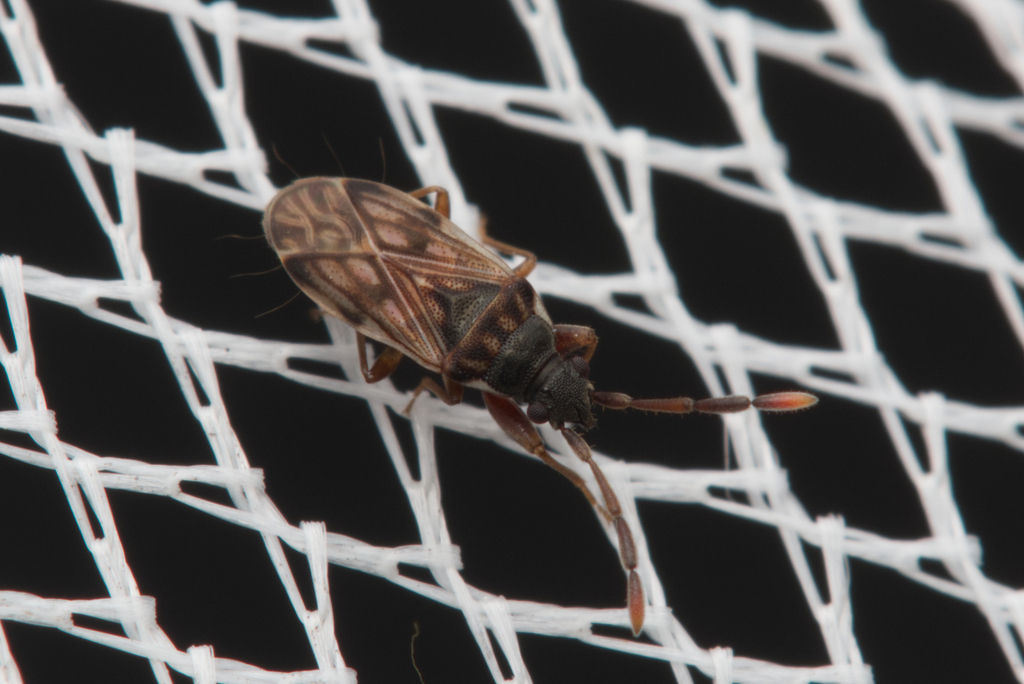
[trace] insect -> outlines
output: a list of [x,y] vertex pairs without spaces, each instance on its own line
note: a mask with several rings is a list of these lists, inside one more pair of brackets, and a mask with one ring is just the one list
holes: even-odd
[[[299,180],[279,192],[265,209],[264,232],[292,280],[323,310],[356,329],[361,375],[373,384],[390,375],[405,355],[442,378],[443,387],[428,375],[415,390],[413,400],[426,389],[450,406],[461,402],[465,386],[482,390],[486,409],[509,437],[574,483],[616,531],[622,565],[627,575],[627,608],[634,635],[642,631],[646,603],[632,534],[616,496],[580,433],[595,426],[594,407],[639,409],[675,413],[733,413],[752,407],[769,411],[788,411],[812,406],[818,398],[799,391],[748,397],[637,399],[621,393],[595,390],[589,379],[589,364],[598,340],[593,328],[552,323],[538,294],[525,278],[537,264],[534,254],[484,237],[482,246],[451,222],[448,192],[436,185],[406,193],[377,182],[344,178],[313,177]],[[600,490],[601,502],[591,493],[582,477],[550,456],[535,425],[545,423],[560,431],[574,454],[589,466]],[[366,337],[386,346],[370,367],[366,361]],[[525,259],[511,268],[483,245]],[[434,209],[420,200],[435,193]]]

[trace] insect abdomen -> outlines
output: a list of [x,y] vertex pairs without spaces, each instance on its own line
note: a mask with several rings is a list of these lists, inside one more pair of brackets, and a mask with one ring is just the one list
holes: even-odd
[[476,321],[465,336],[445,359],[441,372],[453,380],[522,401],[524,394],[537,374],[557,352],[551,323],[539,302],[537,294],[524,278],[512,278],[501,290]]

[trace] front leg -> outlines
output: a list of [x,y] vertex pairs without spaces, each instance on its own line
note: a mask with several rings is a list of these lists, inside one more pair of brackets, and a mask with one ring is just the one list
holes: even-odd
[[624,516],[617,497],[599,466],[592,458],[590,447],[580,435],[568,428],[560,428],[561,433],[578,458],[589,465],[602,493],[606,508],[606,515],[610,518],[618,537],[621,564],[627,573],[627,605],[634,636],[638,636],[644,625],[646,602],[642,583],[636,569],[638,565],[636,549],[631,529]]
[[526,416],[518,405],[509,399],[485,392],[483,392],[484,402],[489,412],[504,432],[525,450],[534,455],[568,479],[580,489],[590,504],[596,507],[608,521],[610,518],[604,508],[597,502],[584,481],[577,473],[558,462],[547,451],[536,427]]
[[627,573],[627,607],[634,635],[639,635],[644,623],[646,601],[637,569],[637,553],[631,530],[622,513],[621,507],[615,494],[597,463],[592,459],[589,447],[581,437],[571,430],[562,428],[561,432],[575,454],[590,466],[601,491],[604,505],[599,504],[579,475],[557,461],[547,452],[537,429],[516,403],[509,399],[484,392],[483,397],[488,410],[505,433],[527,451],[537,456],[572,482],[583,492],[587,499],[615,529],[618,537],[621,564]]
[[556,349],[563,359],[573,356],[581,356],[585,361],[589,362],[594,353],[598,340],[595,331],[591,328],[584,326],[560,324],[554,326]]

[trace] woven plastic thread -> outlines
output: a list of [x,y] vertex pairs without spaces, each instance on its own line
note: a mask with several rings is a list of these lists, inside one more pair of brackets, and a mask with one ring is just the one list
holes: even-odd
[[[336,637],[327,568],[331,563],[377,576],[461,612],[495,681],[503,681],[502,659],[516,682],[532,681],[516,634],[534,632],[670,663],[677,681],[691,681],[690,666],[718,682],[872,682],[858,641],[848,562],[851,558],[888,569],[928,589],[973,605],[1018,680],[1024,681],[1024,662],[1014,636],[1024,629],[1020,592],[985,575],[978,540],[967,533],[956,500],[945,438],[954,432],[1024,450],[1024,408],[984,406],[908,391],[881,352],[859,295],[849,241],[892,246],[929,261],[985,274],[1017,343],[1024,344],[1024,317],[1017,288],[1024,286],[1024,265],[996,232],[963,158],[956,128],[984,131],[1015,147],[1024,146],[1024,99],[987,98],[907,77],[895,67],[879,34],[853,0],[819,0],[835,29],[805,32],[696,0],[637,0],[688,33],[741,138],[740,145],[695,147],[634,128],[616,128],[583,79],[554,0],[509,0],[543,71],[543,87],[487,82],[406,63],[385,52],[371,8],[362,0],[336,0],[334,19],[295,18],[188,0],[122,0],[169,19],[224,146],[199,152],[179,150],[121,129],[93,132],[55,77],[26,0],[10,0],[0,8],[0,28],[20,78],[0,86],[0,105],[31,109],[32,119],[0,115],[1,134],[60,149],[94,215],[75,230],[99,223],[122,276],[101,282],[48,271],[10,255],[0,258],[0,281],[14,338],[0,352],[17,409],[0,413],[0,428],[30,435],[35,449],[0,444],[0,456],[54,472],[108,593],[76,600],[0,589],[0,620],[46,626],[148,660],[157,682],[170,682],[170,669],[204,682],[355,682]],[[297,345],[202,329],[166,314],[147,261],[135,178],[144,173],[258,212],[275,194],[242,92],[241,43],[257,44],[333,74],[373,81],[422,185],[442,185],[452,193],[454,222],[472,227],[480,218],[450,164],[434,108],[444,105],[577,146],[584,153],[633,266],[613,276],[582,275],[544,259],[530,280],[541,293],[575,301],[644,334],[675,342],[691,356],[711,394],[752,394],[751,374],[768,375],[820,394],[870,407],[880,418],[930,529],[926,539],[900,540],[846,525],[840,515],[811,518],[789,485],[781,461],[754,412],[724,418],[736,470],[694,470],[612,460],[595,450],[636,537],[641,574],[650,604],[643,642],[594,634],[592,624],[627,625],[626,610],[549,605],[486,592],[463,581],[459,551],[445,526],[434,446],[436,427],[514,447],[482,409],[421,399],[411,419],[420,474],[414,479],[387,411],[401,412],[409,398],[386,381],[369,387],[360,378],[353,331],[327,319],[332,345]],[[262,473],[250,467],[218,389],[215,364],[226,364],[366,400],[422,535],[418,545],[384,549],[315,523],[285,520],[265,490]],[[137,585],[106,494],[113,489],[166,498],[259,535],[315,656],[316,671],[283,673],[216,656],[218,644],[175,645],[163,630],[153,602]],[[700,649],[670,609],[635,501],[694,504],[776,529],[827,650],[828,661],[805,667],[756,659],[726,648]],[[768,209],[783,217],[832,320],[839,350],[787,346],[727,325],[709,325],[690,314],[658,237],[651,170],[700,182],[734,201]],[[207,436],[216,463],[165,465],[84,450],[61,440],[36,372],[26,295],[54,302],[132,335],[156,339],[192,413]],[[794,182],[764,112],[755,60],[767,55],[879,102],[894,118],[939,192],[944,212],[930,215],[889,211],[818,194]],[[1024,3],[960,0],[954,3],[978,29],[992,54],[1019,87],[1024,85]],[[283,547],[306,555],[315,606],[303,598]],[[119,221],[108,210],[88,160],[111,167]],[[289,367],[288,358],[340,364],[348,381],[321,377]],[[0,632],[0,681],[21,682],[17,655]],[[230,506],[183,492],[183,481],[206,483],[229,494]],[[77,625],[72,615],[90,616],[121,625],[123,636]],[[399,574],[399,563],[429,569],[435,584]],[[215,37],[217,66],[204,55],[196,27]],[[820,549],[825,585],[815,583],[807,548]],[[553,438],[551,448],[593,485],[592,477]],[[651,314],[621,304],[612,294],[637,295]],[[100,299],[129,303],[134,317],[100,306]],[[920,427],[924,452],[916,453],[905,424]],[[941,562],[948,578],[921,570],[920,559]],[[311,38],[345,47],[349,57],[316,48]],[[211,181],[205,171],[230,172],[237,186]],[[620,187],[608,156],[621,160],[625,183]],[[712,494],[725,490],[745,493],[746,502]],[[756,184],[725,172],[743,169]]]

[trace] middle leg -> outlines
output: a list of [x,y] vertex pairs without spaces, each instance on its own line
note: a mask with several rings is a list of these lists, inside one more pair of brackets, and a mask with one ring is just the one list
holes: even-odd
[[429,391],[449,406],[458,404],[463,400],[464,386],[442,375],[444,386],[441,386],[429,376],[423,378],[415,390],[412,398],[404,410],[402,414],[409,415],[414,403],[420,394],[425,390]]

